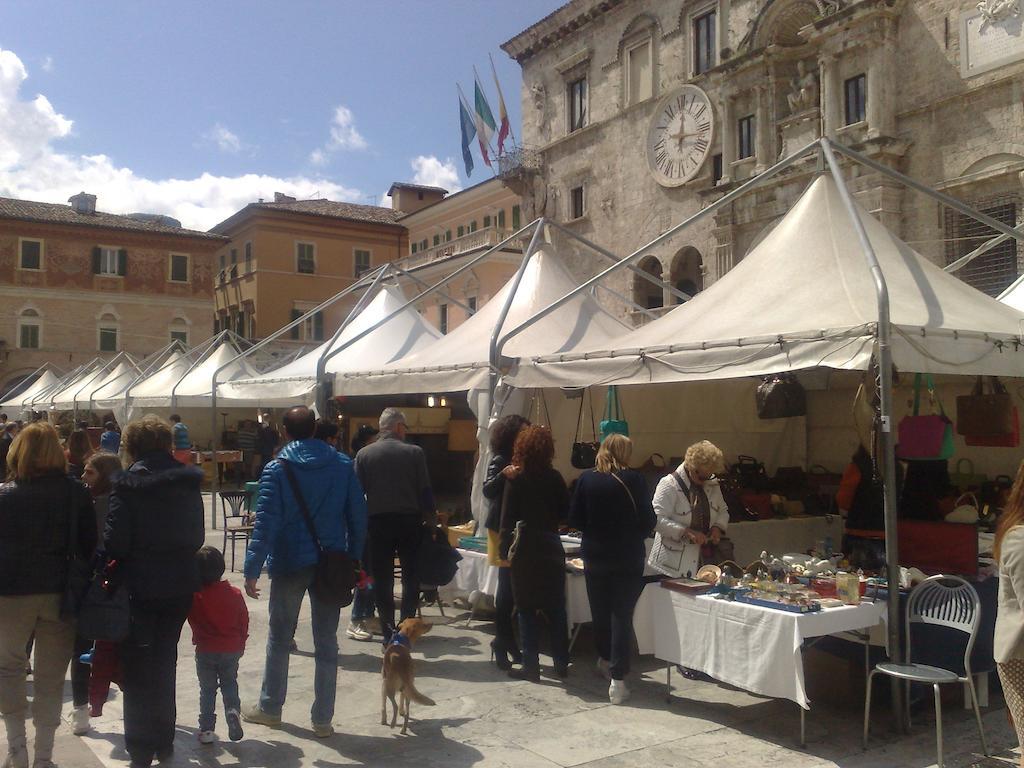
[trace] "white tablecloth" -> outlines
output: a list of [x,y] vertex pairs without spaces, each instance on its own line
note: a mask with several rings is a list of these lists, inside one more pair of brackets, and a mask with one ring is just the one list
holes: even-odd
[[834,550],[841,551],[843,528],[843,520],[837,516],[809,516],[731,523],[728,527],[728,535],[734,544],[736,562],[744,567],[760,557],[762,550],[780,556],[786,553],[807,551],[828,536],[832,538]]
[[877,626],[886,612],[885,601],[828,609],[816,613],[802,614],[716,599],[708,595],[696,596],[659,587],[650,594],[654,618],[654,653],[658,659],[699,670],[718,680],[758,694],[791,700],[809,710],[804,683],[801,647],[805,639]]

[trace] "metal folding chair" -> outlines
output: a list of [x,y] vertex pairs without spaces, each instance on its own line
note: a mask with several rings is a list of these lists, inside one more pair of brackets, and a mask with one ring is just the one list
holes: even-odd
[[249,513],[248,507],[249,495],[246,491],[223,491],[219,494],[222,506],[223,530],[223,541],[222,550],[226,555],[228,542],[231,541],[231,571],[235,570],[235,546],[237,541],[242,541],[245,547],[247,547],[253,527],[248,521]]
[[[907,687],[907,723],[910,724],[909,683],[931,684],[934,692],[938,768],[944,767],[940,685],[955,683],[966,684],[970,694],[984,754],[989,755],[971,668],[971,655],[981,616],[981,604],[977,591],[968,581],[956,576],[936,575],[921,583],[909,594],[905,609],[905,624],[908,653],[906,663],[881,662],[871,671],[867,679],[863,736],[863,746],[867,748],[870,720],[872,681],[877,673],[903,680]],[[911,662],[911,631],[916,627],[920,631],[927,626],[944,627],[967,634],[963,663],[964,675],[939,667]]]

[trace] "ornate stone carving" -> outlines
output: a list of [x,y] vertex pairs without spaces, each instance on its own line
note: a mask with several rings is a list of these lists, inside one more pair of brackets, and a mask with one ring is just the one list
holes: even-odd
[[543,82],[537,81],[530,86],[530,90],[533,100],[534,108],[538,110],[542,110],[545,108],[546,98],[546,90]]
[[792,115],[810,109],[819,107],[819,85],[816,72],[807,68],[807,61],[801,60],[797,64],[798,69],[797,76],[791,81],[792,89],[791,93],[787,94],[787,101]]
[[839,11],[843,5],[843,0],[814,0],[816,6],[820,15],[824,17],[833,15]]
[[992,23],[998,22],[1011,17],[1017,17],[1021,15],[1021,4],[1020,0],[980,0],[977,4],[977,8],[986,21]]

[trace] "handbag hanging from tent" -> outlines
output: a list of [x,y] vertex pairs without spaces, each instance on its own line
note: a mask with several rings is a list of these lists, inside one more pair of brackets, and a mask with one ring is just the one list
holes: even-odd
[[[935,386],[931,374],[923,374],[917,373],[915,377],[912,414],[902,418],[898,426],[898,436],[897,457],[906,460],[925,460],[948,459],[954,454],[953,426],[935,392]],[[920,414],[920,401],[922,382],[926,385],[933,407],[937,405],[939,414]]]
[[[533,392],[527,413],[527,417],[532,424],[551,427],[552,423],[546,401],[546,397],[543,389],[537,388]],[[536,408],[536,416],[533,415]]]
[[620,434],[629,437],[629,427],[619,401],[618,391],[616,385],[610,385],[607,390],[604,418],[600,423],[600,429],[602,440],[612,434]]
[[957,433],[965,436],[987,438],[1008,436],[1019,430],[1012,397],[996,376],[989,377],[991,391],[986,393],[985,388],[984,377],[978,376],[971,394],[956,397],[957,413]]
[[[600,444],[597,440],[597,429],[593,405],[593,395],[587,387],[581,395],[576,431],[572,448],[571,463],[574,468],[581,469],[589,469],[594,467],[596,463],[596,455]],[[590,403],[590,413],[592,441],[581,441],[582,418],[586,399],[589,393]]]
[[758,386],[756,392],[757,412],[760,419],[773,419],[793,417],[806,415],[806,393],[804,388],[792,373],[779,373],[764,377]]

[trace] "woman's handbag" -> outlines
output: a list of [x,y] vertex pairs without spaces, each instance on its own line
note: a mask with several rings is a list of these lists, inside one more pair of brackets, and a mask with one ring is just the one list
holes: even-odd
[[112,573],[117,566],[113,562],[107,564],[106,568],[98,572],[89,585],[77,617],[76,630],[77,634],[86,639],[118,643],[126,639],[131,629],[130,598],[127,587],[118,584]]
[[988,479],[987,475],[975,472],[974,463],[968,458],[964,457],[959,459],[955,465],[954,471],[950,473],[950,484],[960,493],[965,492],[971,489],[979,489]]
[[453,579],[458,569],[458,563],[463,557],[450,545],[446,533],[439,527],[432,527],[426,531],[420,544],[418,554],[418,575],[420,584],[435,587],[445,586]]
[[965,436],[965,442],[967,446],[984,447],[1002,447],[1015,448],[1020,445],[1020,428],[1019,415],[1017,407],[1013,405],[1011,414],[1012,420],[1011,431],[1006,434],[991,436],[985,436],[969,435]]
[[612,385],[607,390],[604,419],[600,422],[600,429],[602,440],[612,434],[620,434],[629,437],[629,427],[621,407],[616,386]]
[[793,417],[806,415],[806,393],[803,387],[794,375],[790,373],[780,373],[763,377],[757,388],[756,395],[757,411],[759,419],[773,419]]
[[1009,436],[1019,431],[1015,410],[1011,396],[996,376],[989,377],[991,392],[985,393],[984,377],[978,376],[971,394],[957,397],[957,433],[965,436],[987,438]]
[[532,528],[520,519],[516,526],[508,555],[514,602],[517,610],[524,611],[546,610],[564,604],[565,564],[565,553],[559,535],[553,532]]
[[279,459],[289,482],[307,527],[319,554],[310,591],[316,598],[333,606],[345,607],[351,604],[359,570],[358,564],[345,551],[325,550],[318,536],[305,500],[289,462]]
[[596,438],[597,434],[593,408],[593,396],[590,392],[590,411],[593,441],[581,441],[581,434],[582,419],[584,407],[584,401],[590,389],[585,389],[581,397],[578,417],[575,438],[572,445],[571,458],[571,463],[574,468],[581,469],[589,469],[594,467],[596,463],[596,455],[600,445]]
[[938,404],[939,414],[920,414],[920,398],[922,383],[922,374],[915,374],[913,412],[899,421],[897,453],[898,457],[905,460],[925,460],[948,459],[954,454],[953,431],[953,424],[946,416],[940,400],[935,395],[934,382],[930,374],[925,374],[924,379],[933,403]]

